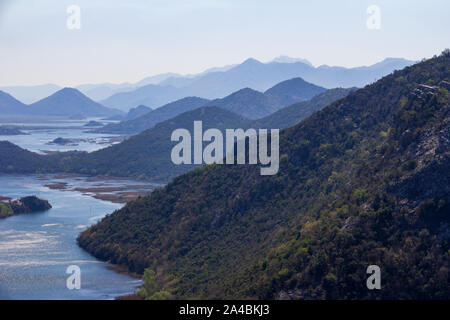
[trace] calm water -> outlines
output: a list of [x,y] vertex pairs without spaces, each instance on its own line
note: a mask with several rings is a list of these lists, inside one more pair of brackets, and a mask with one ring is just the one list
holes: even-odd
[[[17,126],[28,135],[20,135],[4,136],[0,135],[0,141],[9,141],[25,149],[40,153],[43,151],[70,151],[75,150],[91,152],[112,145],[109,141],[108,137],[115,137],[119,135],[88,132],[93,128],[83,127],[89,120],[95,120],[105,124],[115,122],[111,121],[101,120],[97,118],[91,118],[84,120],[64,120],[48,122],[30,122],[26,123],[14,122],[2,122],[0,125],[11,126]],[[80,139],[85,141],[76,142],[76,145],[54,145],[48,143],[59,137],[70,139]]]
[[[96,199],[78,192],[70,191],[51,190],[43,185],[49,181],[42,181],[34,176],[0,176],[0,195],[15,198],[30,195],[35,195],[50,202],[53,208],[48,211],[41,213],[19,215],[0,220],[0,299],[112,299],[117,296],[132,293],[141,282],[140,280],[120,274],[108,269],[108,264],[97,260],[75,244],[77,235],[88,226],[96,222],[105,215],[123,206]],[[70,290],[66,288],[66,270],[69,265],[78,265],[81,269],[81,290]]]

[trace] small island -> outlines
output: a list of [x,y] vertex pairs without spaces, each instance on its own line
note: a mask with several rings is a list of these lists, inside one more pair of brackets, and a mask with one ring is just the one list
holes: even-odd
[[[27,196],[16,200],[12,200],[6,197],[0,197],[0,218],[5,218],[17,214],[29,213],[42,212],[51,209],[52,207],[48,201],[40,199],[35,196]],[[8,199],[8,202],[5,201]]]
[[77,142],[82,140],[80,139],[71,139],[59,137],[57,138],[56,138],[50,142],[47,143],[47,145],[56,145],[73,146],[77,146],[78,144]]

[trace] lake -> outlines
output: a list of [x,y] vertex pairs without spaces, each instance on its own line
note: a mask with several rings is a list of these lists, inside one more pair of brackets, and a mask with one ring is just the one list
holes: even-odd
[[[0,299],[110,299],[135,292],[137,287],[141,284],[141,280],[110,270],[111,265],[96,259],[78,246],[76,240],[79,233],[109,213],[122,207],[123,205],[97,199],[77,191],[67,191],[49,188],[44,186],[48,181],[41,180],[40,176],[0,176],[0,195],[16,199],[24,196],[35,195],[42,199],[48,200],[53,208],[45,212],[39,213],[17,215],[0,220]],[[81,289],[69,290],[66,286],[66,280],[70,275],[65,273],[69,265],[78,265],[81,270]],[[77,179],[67,178],[68,183],[77,184]]]
[[[118,122],[112,121],[102,120],[98,118],[91,118],[83,120],[68,120],[64,119],[51,121],[41,121],[21,122],[0,120],[0,126],[13,126],[18,128],[27,135],[0,135],[0,141],[9,141],[23,148],[34,152],[43,153],[43,151],[72,151],[74,150],[92,152],[111,145],[116,142],[116,138],[120,135],[97,133],[91,132],[92,128],[83,126],[90,121],[99,121],[104,124]],[[53,140],[60,137],[66,139],[74,139],[79,140],[74,144],[68,144],[64,145],[58,144],[50,144]]]

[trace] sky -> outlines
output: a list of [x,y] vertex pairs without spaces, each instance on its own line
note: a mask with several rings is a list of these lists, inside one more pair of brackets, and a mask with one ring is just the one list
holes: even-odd
[[[413,60],[432,57],[450,46],[450,0],[341,0],[101,0],[0,0],[0,86],[54,83],[63,86],[73,86],[85,83],[110,83],[136,82],[147,76],[169,72],[188,74],[198,73],[208,68],[240,63],[250,57],[265,62],[281,55],[307,59],[314,65],[328,64],[349,67],[373,64],[387,57],[400,57]],[[68,28],[67,19],[74,25],[73,13],[66,12],[70,5],[76,5],[80,10],[80,28]],[[379,13],[368,10],[373,4],[379,9]]]

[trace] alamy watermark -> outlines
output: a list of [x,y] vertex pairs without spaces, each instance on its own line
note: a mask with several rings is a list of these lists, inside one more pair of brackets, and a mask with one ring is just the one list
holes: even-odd
[[66,22],[66,25],[69,30],[77,30],[81,29],[81,8],[77,5],[71,5],[67,7],[66,11],[68,15]]
[[[267,129],[248,129],[244,131],[243,129],[225,129],[225,158],[224,155],[224,138],[221,130],[213,128],[203,131],[202,121],[194,121],[194,127],[193,138],[187,129],[177,129],[172,132],[171,141],[180,142],[172,148],[171,159],[174,164],[223,164],[225,159],[226,164],[246,164],[246,155],[248,154],[248,164],[258,164],[258,162],[265,167],[261,167],[260,172],[261,175],[276,175],[279,169],[279,129],[270,129],[270,155],[268,152],[269,135]],[[203,150],[203,142],[211,142],[206,146]],[[248,153],[246,152],[247,138],[249,148]],[[192,149],[193,151],[193,160],[192,157]]]
[[66,272],[66,273],[71,275],[66,279],[66,285],[67,289],[72,290],[76,289],[77,290],[81,289],[81,270],[79,266],[75,265],[71,265],[67,267]]
[[381,289],[381,270],[379,266],[375,265],[371,265],[367,267],[366,273],[371,275],[367,278],[366,285],[369,290],[379,289],[377,290]]
[[366,25],[369,30],[377,30],[381,29],[381,10],[379,6],[377,5],[371,5],[366,9],[366,13],[369,15],[366,21]]

